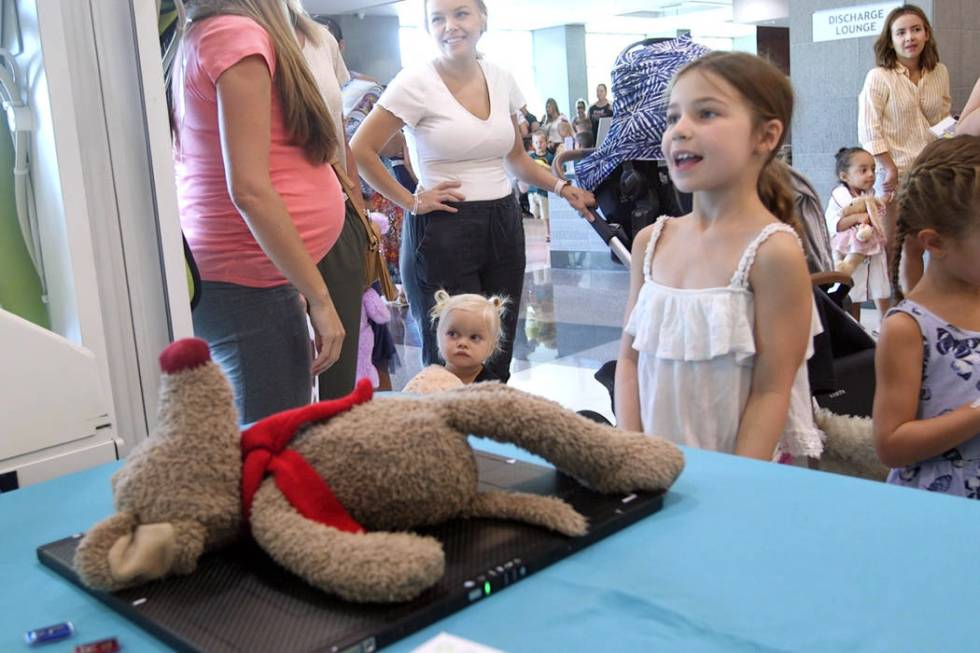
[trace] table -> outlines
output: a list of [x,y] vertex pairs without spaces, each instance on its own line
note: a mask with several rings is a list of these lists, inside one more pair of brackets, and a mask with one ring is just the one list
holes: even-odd
[[[968,500],[708,452],[686,449],[687,467],[667,497],[662,511],[398,643],[387,650],[404,653],[443,631],[507,651],[717,651],[972,650],[978,645],[974,620],[977,601],[968,566],[980,542],[980,505]],[[78,631],[73,639],[43,648],[52,653],[70,651],[80,643],[115,635],[128,651],[167,651],[166,646],[41,565],[34,554],[36,546],[83,530],[112,511],[109,477],[121,463],[112,463],[0,496],[0,651],[28,650],[21,636],[28,629],[71,619]],[[538,459],[513,447],[473,439],[478,448],[533,461]]]

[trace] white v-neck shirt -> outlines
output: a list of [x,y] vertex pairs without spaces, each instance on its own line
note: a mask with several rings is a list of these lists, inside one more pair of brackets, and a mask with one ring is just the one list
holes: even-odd
[[484,59],[479,59],[490,97],[490,117],[484,121],[466,110],[448,89],[431,62],[401,71],[382,94],[377,104],[385,108],[405,123],[407,140],[421,184],[428,189],[444,181],[458,180],[462,184],[460,190],[467,201],[493,200],[508,196],[512,191],[511,182],[504,167],[504,158],[515,145],[515,133],[512,118],[526,102],[509,72]]

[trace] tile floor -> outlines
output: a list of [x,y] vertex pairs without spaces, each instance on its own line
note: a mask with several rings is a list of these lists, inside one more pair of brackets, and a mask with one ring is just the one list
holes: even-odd
[[[552,269],[543,223],[526,218],[527,263],[524,294],[521,303],[510,385],[545,396],[575,410],[591,409],[613,420],[609,392],[592,377],[601,365],[617,357],[629,282],[627,270]],[[402,365],[392,376],[393,389],[398,390],[421,369],[419,341],[411,315],[407,308],[392,307],[392,331]],[[869,330],[878,328],[879,319],[875,309],[863,309],[862,322]]]

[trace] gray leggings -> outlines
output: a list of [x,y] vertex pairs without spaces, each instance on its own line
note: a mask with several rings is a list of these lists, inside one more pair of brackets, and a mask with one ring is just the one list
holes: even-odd
[[274,413],[310,403],[312,391],[312,348],[303,301],[294,287],[290,284],[269,288],[256,288],[221,282],[203,281],[201,300],[192,315],[195,334],[208,342],[212,357],[224,370],[233,386],[240,424],[252,423]]

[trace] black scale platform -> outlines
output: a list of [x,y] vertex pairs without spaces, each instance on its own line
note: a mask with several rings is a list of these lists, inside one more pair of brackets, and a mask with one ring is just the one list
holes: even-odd
[[[581,538],[570,538],[536,527],[515,522],[478,519],[453,521],[421,531],[442,541],[447,560],[445,576],[437,585],[410,603],[377,605],[350,604],[328,596],[280,568],[250,540],[202,557],[196,573],[110,594],[91,592],[104,603],[179,650],[215,653],[254,651],[368,653],[398,640],[474,602],[487,599],[509,585],[661,509],[663,494],[641,493],[628,497],[599,495],[554,470],[477,451],[481,489],[499,489],[562,497],[590,520],[590,532]],[[40,561],[75,584],[79,583],[71,564],[79,538],[66,538],[37,548]]]

